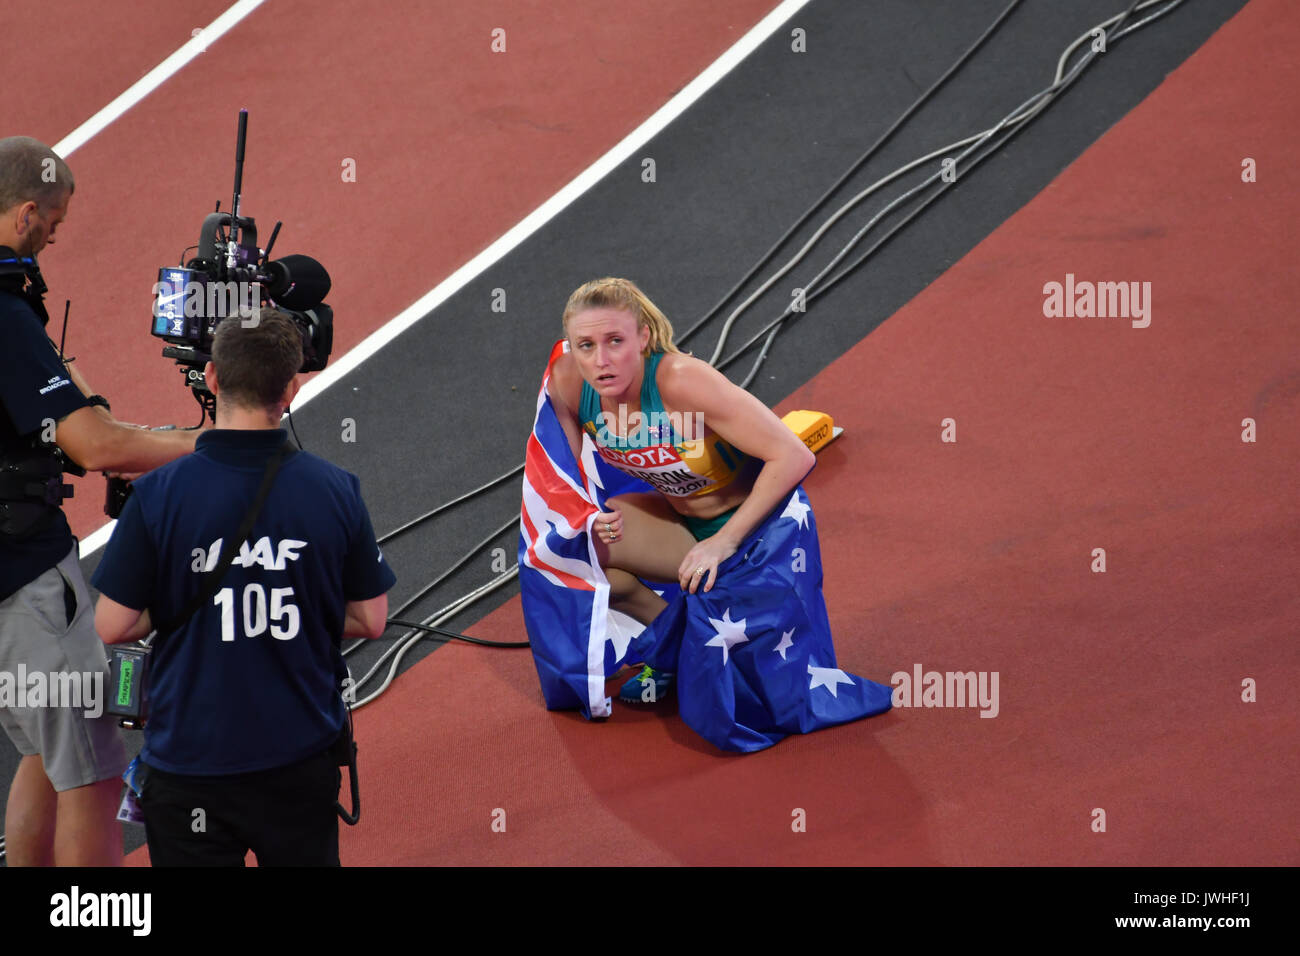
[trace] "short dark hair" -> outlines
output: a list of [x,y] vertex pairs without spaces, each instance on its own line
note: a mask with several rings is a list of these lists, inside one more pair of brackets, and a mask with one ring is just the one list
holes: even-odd
[[0,210],[7,210],[25,201],[35,201],[43,211],[59,205],[75,190],[75,181],[67,164],[50,147],[31,137],[16,136],[0,139]]
[[221,395],[230,402],[248,408],[274,408],[278,405],[286,389],[303,365],[303,334],[293,319],[279,309],[263,308],[248,325],[236,314],[218,323],[214,337],[212,357]]

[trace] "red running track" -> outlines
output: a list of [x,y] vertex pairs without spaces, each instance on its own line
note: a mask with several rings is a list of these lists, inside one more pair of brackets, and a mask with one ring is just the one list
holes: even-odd
[[[1300,382],[1294,348],[1300,325],[1289,303],[1297,196],[1286,175],[1298,138],[1286,92],[1300,85],[1300,69],[1268,40],[1300,19],[1300,10],[1279,0],[1260,0],[1246,8],[1045,191],[900,312],[781,406],[831,409],[848,433],[823,456],[807,486],[818,510],[840,666],[885,681],[895,670],[998,671],[1000,714],[982,720],[973,709],[905,709],[738,758],[713,751],[675,717],[621,709],[604,725],[544,711],[528,654],[451,646],[425,659],[359,716],[368,819],[343,839],[348,864],[620,864],[1275,865],[1300,863],[1295,749],[1300,656],[1295,639],[1300,511],[1294,497]],[[1070,272],[1082,279],[1151,281],[1152,324],[1140,330],[1126,320],[1045,318],[1043,285]],[[481,637],[516,640],[524,629],[516,600],[473,629]],[[1257,160],[1260,182],[1240,181],[1244,156]],[[1243,417],[1258,421],[1258,443],[1240,441]],[[940,421],[956,419],[958,442],[940,442]],[[807,811],[807,833],[791,832],[793,809]],[[1090,571],[1095,547],[1106,548],[1107,572]],[[1244,679],[1258,682],[1258,703],[1241,701]],[[505,810],[506,833],[491,830],[495,809]],[[1105,810],[1106,832],[1094,832],[1095,809]]]
[[[781,407],[827,407],[848,430],[807,483],[822,526],[829,601],[842,667],[880,679],[910,668],[999,672],[999,716],[983,721],[973,709],[909,709],[740,758],[718,754],[671,715],[621,711],[603,726],[543,710],[528,655],[450,646],[420,663],[360,715],[366,822],[343,836],[346,863],[1296,864],[1296,713],[1297,507],[1294,502],[1297,320],[1287,306],[1298,200],[1285,175],[1298,143],[1285,93],[1300,77],[1272,40],[1300,18],[1283,0],[1255,0],[1025,209],[885,324]],[[615,37],[572,29],[596,4],[554,4],[506,22],[503,4],[484,3],[435,24],[419,20],[421,6],[281,3],[266,8],[72,158],[81,186],[62,243],[44,262],[53,288],[75,299],[72,345],[90,379],[137,379],[113,399],[128,418],[174,419],[179,388],[141,330],[150,272],[114,285],[92,281],[134,262],[171,262],[211,200],[229,189],[229,119],[241,105],[254,111],[246,208],[287,220],[281,247],[357,264],[335,306],[370,319],[343,332],[344,347],[395,313],[537,205],[717,55],[772,4],[643,6],[657,24],[714,18],[688,39],[664,26],[632,50]],[[1043,317],[1043,286],[1065,278],[1151,281],[1153,323]],[[95,66],[94,33],[78,27],[68,43],[87,68],[51,115],[71,116],[81,94],[150,67],[151,39]],[[287,100],[299,106],[275,132],[303,149],[259,151],[260,119]],[[516,640],[523,626],[516,600],[474,629],[482,636]],[[222,43],[267,63],[262,76],[223,76]],[[344,296],[376,262],[395,263],[400,282]],[[487,32],[504,22],[514,45],[508,62],[487,60]],[[79,532],[94,526],[98,484],[72,513]],[[360,258],[339,222],[367,224]],[[291,48],[276,40],[290,24],[312,38]],[[357,158],[358,183],[340,182],[341,158]],[[958,442],[939,442],[939,421],[956,419]],[[1241,183],[1241,160],[1257,160],[1260,182]],[[1258,443],[1239,441],[1243,417],[1258,422]],[[1094,547],[1107,549],[1107,573],[1089,571]],[[1258,703],[1240,701],[1245,678],[1259,682]],[[807,833],[790,831],[794,808],[807,812]],[[506,834],[491,831],[494,810],[506,811]],[[1106,810],[1106,833],[1092,831],[1095,808]],[[575,64],[555,80],[557,55]],[[201,26],[211,9],[186,5]]]

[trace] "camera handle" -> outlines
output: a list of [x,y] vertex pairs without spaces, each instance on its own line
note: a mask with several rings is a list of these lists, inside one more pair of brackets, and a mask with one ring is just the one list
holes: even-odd
[[[132,492],[131,484],[127,479],[113,476],[104,471],[106,482],[106,493],[104,511],[107,517],[115,520],[119,518],[126,503]],[[175,424],[151,427],[149,431],[171,431],[178,430]],[[193,426],[197,428],[202,427],[202,419],[199,426]],[[85,474],[83,469],[80,474]],[[69,468],[64,470],[73,471]]]

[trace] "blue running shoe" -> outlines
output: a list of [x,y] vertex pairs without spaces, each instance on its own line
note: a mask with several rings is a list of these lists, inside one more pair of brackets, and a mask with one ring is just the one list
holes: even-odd
[[662,700],[670,694],[674,681],[674,673],[656,670],[646,665],[639,673],[626,682],[620,690],[619,699],[624,702],[638,704],[651,704]]

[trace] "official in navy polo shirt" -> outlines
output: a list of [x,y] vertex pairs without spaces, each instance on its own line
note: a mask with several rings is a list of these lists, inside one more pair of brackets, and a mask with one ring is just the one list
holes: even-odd
[[[347,720],[340,682],[346,675],[339,646],[341,637],[377,638],[386,628],[387,596],[396,579],[379,548],[355,476],[307,452],[296,452],[284,461],[255,523],[212,598],[175,631],[159,635],[152,650],[140,801],[154,865],[240,865],[251,848],[261,865],[339,865],[337,799],[341,779],[334,748]],[[194,454],[137,480],[92,582],[101,592],[95,626],[107,644],[140,639],[152,629],[151,620],[174,621],[201,586],[202,573],[216,564],[225,539],[236,532],[262,480],[265,466],[287,440],[278,422],[297,392],[303,341],[299,328],[286,314],[266,308],[254,324],[228,317],[217,329],[206,381],[217,399],[217,427],[199,438]],[[203,808],[203,827],[195,827],[194,808]]]

